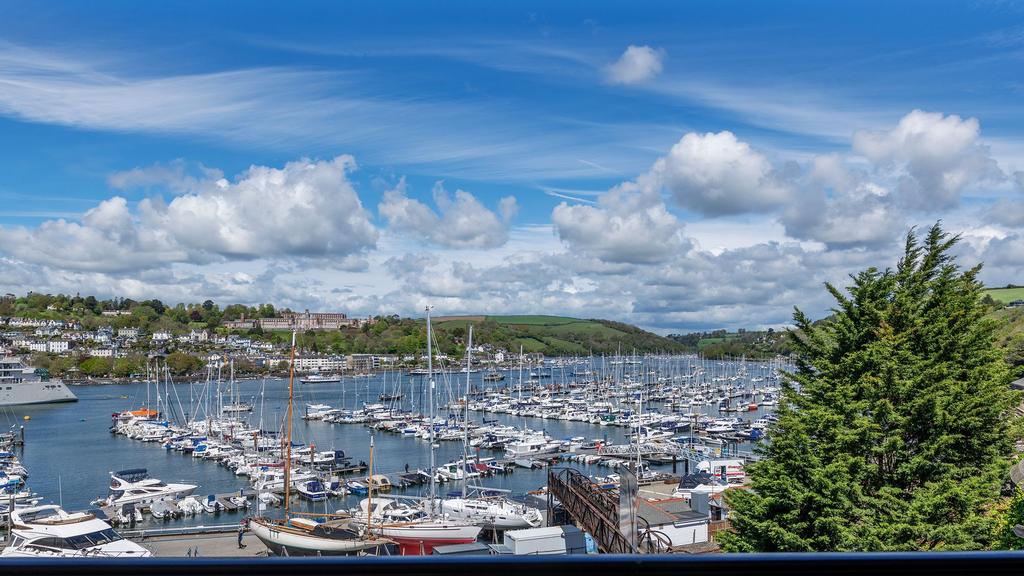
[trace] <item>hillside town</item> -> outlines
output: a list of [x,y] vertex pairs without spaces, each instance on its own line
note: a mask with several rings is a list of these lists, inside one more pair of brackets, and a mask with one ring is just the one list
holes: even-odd
[[[41,365],[70,383],[85,383],[93,379],[110,376],[123,379],[136,379],[144,375],[145,358],[155,355],[168,356],[168,364],[181,374],[203,371],[206,367],[220,368],[230,361],[239,373],[269,373],[286,371],[289,361],[287,337],[275,341],[267,336],[274,332],[295,333],[357,331],[378,321],[373,318],[351,318],[340,312],[284,312],[271,317],[246,318],[244,314],[237,320],[224,320],[216,329],[196,328],[173,330],[165,328],[147,329],[140,327],[132,310],[102,310],[100,317],[110,322],[89,329],[79,321],[10,316],[0,318],[0,354],[30,356],[34,365]],[[424,354],[353,353],[343,354],[317,351],[300,347],[300,353],[295,360],[296,372],[304,374],[368,373],[388,368],[414,367],[426,361]],[[518,353],[479,344],[472,349],[482,364],[501,364],[518,358]],[[524,361],[531,364],[543,359],[543,354],[524,354]],[[447,354],[439,353],[434,358],[442,362],[449,359]]]

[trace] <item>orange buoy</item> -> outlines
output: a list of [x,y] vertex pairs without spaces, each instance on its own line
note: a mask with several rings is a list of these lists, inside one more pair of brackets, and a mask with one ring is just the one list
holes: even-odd
[[27,415],[26,414],[23,418],[24,421],[28,421],[31,420],[31,416]]

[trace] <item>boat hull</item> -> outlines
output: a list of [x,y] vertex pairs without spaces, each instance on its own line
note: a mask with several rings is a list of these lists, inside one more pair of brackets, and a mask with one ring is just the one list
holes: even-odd
[[360,551],[375,548],[389,543],[384,540],[343,539],[327,538],[310,534],[301,530],[270,522],[253,519],[250,524],[250,529],[254,535],[270,549],[275,555],[301,556],[350,555]]
[[78,402],[78,399],[62,381],[27,381],[0,387],[0,406],[10,406]]
[[425,555],[430,555],[436,546],[456,544],[465,544],[475,542],[481,530],[479,526],[469,526],[451,523],[435,523],[416,524],[386,525],[381,527],[373,526],[371,532],[394,541],[399,547],[399,553],[406,556]]

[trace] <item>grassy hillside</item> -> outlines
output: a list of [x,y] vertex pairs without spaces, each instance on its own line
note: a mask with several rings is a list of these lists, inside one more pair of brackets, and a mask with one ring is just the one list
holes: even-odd
[[542,352],[548,355],[621,353],[670,352],[680,352],[684,350],[678,343],[630,325],[604,320],[579,319],[566,317],[529,315],[531,316],[485,316],[481,322],[480,317],[444,317],[437,324],[438,330],[461,339],[469,322],[474,324],[474,342],[504,347],[510,350],[516,350],[521,346],[527,352]]
[[1005,304],[1017,300],[1024,300],[1024,287],[1014,287],[1010,288],[991,288],[985,290],[985,294],[989,295],[996,301]]
[[997,323],[996,339],[998,344],[1005,352],[1006,359],[1017,377],[1024,377],[1024,308],[1003,308],[992,312],[991,317],[995,319]]

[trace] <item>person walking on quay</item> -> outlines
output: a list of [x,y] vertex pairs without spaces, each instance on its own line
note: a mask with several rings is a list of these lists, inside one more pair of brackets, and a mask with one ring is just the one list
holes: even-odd
[[244,531],[245,533],[246,523],[244,518],[240,523],[238,531],[238,548],[243,550],[247,546],[243,543]]

